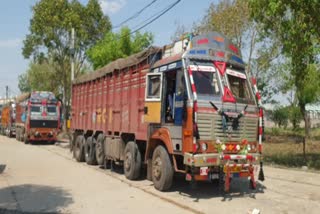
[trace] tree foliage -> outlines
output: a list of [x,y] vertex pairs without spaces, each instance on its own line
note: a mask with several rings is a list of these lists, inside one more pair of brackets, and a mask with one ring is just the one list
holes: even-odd
[[271,118],[271,119],[279,128],[282,127],[286,128],[288,124],[289,116],[288,107],[277,107],[276,109],[272,111]]
[[[92,46],[106,34],[111,28],[111,24],[108,17],[104,15],[100,7],[98,0],[89,0],[86,6],[82,5],[78,0],[39,0],[32,8],[33,15],[31,19],[29,28],[30,32],[25,38],[22,53],[25,58],[32,58],[34,62],[42,64],[43,62],[50,63],[53,67],[53,71],[54,75],[50,77],[55,79],[56,87],[61,88],[64,95],[64,103],[70,100],[70,91],[71,79],[70,62],[73,56],[76,62],[75,75],[76,77],[83,67],[87,57],[85,51]],[[75,46],[73,50],[71,47],[71,29],[74,28],[76,33]],[[49,76],[46,80],[50,82]]]
[[296,130],[300,125],[301,120],[302,122],[303,117],[300,111],[299,107],[295,106],[290,106],[289,109],[289,119],[291,123],[294,130]]
[[320,78],[318,69],[314,64],[318,63],[319,56],[320,34],[319,30],[320,24],[320,14],[318,10],[320,6],[320,1],[310,0],[312,1],[299,0],[295,1],[287,0],[250,0],[251,14],[255,21],[261,24],[266,36],[272,35],[279,40],[282,54],[288,58],[290,71],[289,71],[291,83],[295,92],[297,98],[300,111],[304,117],[305,127],[305,136],[303,140],[303,152],[305,157],[305,152],[306,138],[309,134],[309,122],[308,115],[305,109],[307,104],[315,102],[319,100],[319,92]]
[[29,92],[31,91],[31,87],[28,81],[28,73],[23,73],[19,75],[18,78],[18,87],[20,91],[20,92],[24,93],[25,92]]
[[[317,90],[319,86],[320,81],[314,66],[311,65],[316,62],[319,51],[319,44],[320,40],[319,26],[320,14],[317,10],[320,5],[320,1],[304,1],[300,0],[296,1],[284,0],[280,1],[276,0],[250,0],[251,13],[253,18],[260,23],[264,31],[265,36],[272,35],[280,41],[281,49],[282,53],[289,59],[290,67],[290,74],[292,78],[292,82],[295,89],[298,100],[298,104],[302,113],[304,113],[306,104],[314,102],[319,98]],[[311,80],[313,84],[309,84]]]
[[102,67],[110,62],[119,58],[123,58],[135,53],[142,51],[145,48],[151,45],[153,41],[153,35],[150,33],[146,33],[142,34],[139,32],[137,32],[132,36],[129,28],[125,27],[118,33],[108,32],[101,41],[99,41],[96,45],[89,49],[87,53],[90,61],[93,65],[94,69]]
[[43,63],[30,63],[29,68],[25,74],[24,73],[22,77],[26,79],[23,80],[26,86],[27,84],[29,90],[26,91],[30,92],[32,90],[37,90],[41,91],[41,90],[45,91],[45,90],[54,92],[56,95],[60,92],[58,87],[59,83],[55,77],[55,70],[53,65],[49,63],[45,62],[41,62]]

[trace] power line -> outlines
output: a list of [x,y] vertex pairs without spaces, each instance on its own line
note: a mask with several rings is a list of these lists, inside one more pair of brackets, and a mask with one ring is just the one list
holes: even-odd
[[[134,27],[138,27],[138,28],[134,30],[128,34],[118,37],[114,38],[117,40],[119,40],[121,39],[129,36],[133,34],[147,26],[152,23],[158,19],[170,10],[180,2],[182,0],[177,0],[177,1],[165,8],[159,12],[153,15],[139,24]],[[141,25],[142,23],[143,25],[139,27],[138,26]],[[144,22],[146,24],[143,24]]]
[[149,19],[152,19],[148,21],[148,19],[146,20],[144,20],[148,22],[146,23],[140,27],[131,32],[130,34],[133,34],[138,31],[142,29],[155,21],[166,13],[179,3],[182,0],[177,0],[177,1],[170,5],[162,11],[158,15],[154,17],[155,16],[151,16]]
[[144,7],[138,11],[133,15],[120,23],[119,24],[114,26],[113,29],[121,27],[122,25],[133,19],[137,17],[145,10],[157,1],[159,0],[152,0],[151,2]]

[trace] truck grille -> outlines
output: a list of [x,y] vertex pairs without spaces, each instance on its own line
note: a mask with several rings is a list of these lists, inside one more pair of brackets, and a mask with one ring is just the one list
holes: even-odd
[[[257,139],[257,133],[258,117],[249,117],[243,116],[239,121],[239,126],[237,130],[228,130],[224,131],[222,123],[222,116],[218,114],[214,113],[198,113],[198,117],[197,121],[200,138],[200,140],[206,140],[215,141],[219,139],[224,142],[239,142],[243,139],[247,139],[250,142],[255,142]],[[230,120],[227,124],[227,127],[231,127],[232,123]]]
[[58,121],[54,120],[30,120],[30,128],[58,128]]

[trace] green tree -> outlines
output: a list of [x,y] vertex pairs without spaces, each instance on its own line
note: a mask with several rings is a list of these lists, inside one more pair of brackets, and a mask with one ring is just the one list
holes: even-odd
[[59,88],[56,86],[60,86],[58,81],[55,77],[56,71],[55,73],[54,65],[46,62],[45,61],[41,63],[35,63],[31,62],[29,65],[29,68],[26,73],[23,74],[19,76],[19,87],[23,86],[20,88],[21,92],[30,92],[33,90],[53,91],[56,95],[59,94]]
[[309,123],[307,114],[305,110],[306,104],[316,102],[319,98],[319,84],[320,86],[319,72],[316,66],[314,65],[317,61],[319,53],[320,35],[319,26],[320,28],[320,14],[318,10],[320,6],[320,1],[307,1],[299,0],[295,1],[287,0],[250,0],[251,14],[255,21],[261,24],[266,36],[272,35],[280,41],[281,51],[286,58],[287,56],[290,66],[290,78],[297,97],[299,109],[304,116],[305,128],[305,137],[303,141],[303,149],[305,155],[305,144],[306,138],[309,134]]
[[278,66],[279,62],[275,62],[279,55],[279,51],[277,41],[270,38],[261,38],[261,32],[260,25],[251,19],[250,14],[251,9],[249,6],[248,1],[238,0],[227,0],[211,4],[201,24],[195,27],[195,32],[198,33],[212,31],[217,31],[222,33],[232,40],[241,50],[244,59],[247,63],[246,71],[258,80],[258,87],[261,92],[262,96],[264,102],[272,102],[272,97],[278,90],[275,79],[275,67]]
[[277,107],[276,109],[272,111],[271,118],[271,119],[279,128],[282,127],[286,128],[288,124],[289,115],[288,108],[286,107]]
[[124,26],[119,33],[108,32],[101,41],[99,41],[96,45],[91,48],[87,52],[89,60],[93,65],[94,69],[102,67],[110,62],[119,58],[122,58],[141,51],[145,48],[151,45],[153,41],[153,36],[151,33],[147,33],[141,34],[140,32],[136,32],[132,36],[130,29]]
[[299,107],[295,106],[290,106],[289,109],[289,119],[293,127],[293,130],[297,130],[295,129],[299,128],[299,125],[303,118],[302,114],[301,113]]
[[[40,0],[32,7],[33,15],[31,19],[29,28],[30,32],[25,38],[22,53],[25,58],[32,58],[35,62],[42,63],[43,60],[52,60],[51,65],[52,63],[55,73],[54,77],[57,83],[56,87],[61,88],[64,95],[64,102],[66,105],[70,98],[70,84],[71,86],[70,61],[73,56],[76,62],[75,75],[76,77],[83,67],[87,57],[85,51],[92,46],[106,34],[111,28],[111,24],[108,17],[103,14],[99,4],[98,0],[89,0],[86,6],[84,6],[76,0],[69,1],[67,0]],[[76,33],[75,48],[71,50],[71,29],[74,28]],[[66,111],[63,115],[66,116]]]
[[24,74],[20,74],[18,77],[18,87],[21,93],[28,92],[32,91],[31,90],[31,87],[28,81],[28,73],[22,73]]

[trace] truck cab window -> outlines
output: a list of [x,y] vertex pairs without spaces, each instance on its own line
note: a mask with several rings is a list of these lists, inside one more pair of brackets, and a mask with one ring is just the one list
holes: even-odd
[[227,77],[230,87],[230,89],[233,95],[237,98],[241,100],[251,100],[253,99],[251,95],[251,93],[249,89],[246,77],[246,75],[241,72],[233,70],[227,70]]
[[152,76],[148,76],[147,82],[148,80],[147,98],[150,99],[154,99],[152,98],[158,99],[160,98],[160,94],[161,90],[160,91],[161,81],[161,77],[159,76],[154,76],[150,75]]
[[218,82],[217,74],[214,72],[209,72],[203,71],[199,70],[201,71],[193,71],[193,78],[196,88],[197,94],[201,96],[216,96],[220,94],[220,88]]
[[40,114],[40,106],[31,106],[31,112],[39,112]]
[[36,114],[36,115],[41,113],[41,107],[39,106],[31,106],[30,110],[31,112],[31,114]]
[[50,113],[56,113],[57,111],[56,106],[48,106],[47,108],[47,112]]

